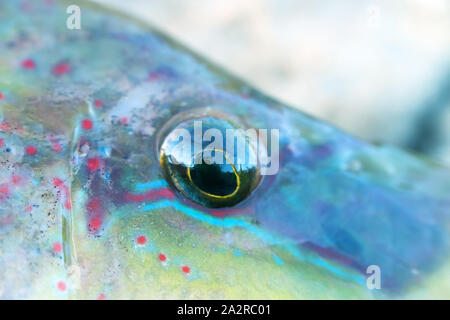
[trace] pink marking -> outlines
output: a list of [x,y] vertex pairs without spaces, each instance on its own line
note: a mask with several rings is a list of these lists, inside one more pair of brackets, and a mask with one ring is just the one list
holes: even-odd
[[97,232],[99,229],[101,225],[102,221],[101,217],[97,216],[96,217],[92,217],[89,224],[89,231],[93,233]]
[[7,122],[3,122],[1,123],[0,124],[0,130],[2,131],[6,131],[11,130],[11,127],[9,123]]
[[0,149],[3,145],[3,139],[0,138]]
[[60,291],[65,291],[67,288],[66,284],[64,283],[66,282],[61,281],[59,282],[58,282],[57,286]]
[[88,227],[90,232],[93,233],[97,232],[99,230],[103,220],[104,212],[101,201],[97,196],[89,201],[86,208],[87,210],[89,224]]
[[106,300],[107,299],[106,295],[102,293],[103,294],[100,294],[97,298],[97,300]]
[[52,150],[56,152],[60,152],[62,151],[62,147],[60,143],[52,136],[54,135],[51,135],[49,139],[49,142],[50,140]]
[[34,69],[36,65],[34,61],[31,59],[27,59],[22,62],[22,67],[26,69]]
[[2,93],[0,91],[0,99],[4,99],[2,98],[4,97]]
[[62,244],[59,242],[55,242],[53,245],[53,251],[56,253],[61,253],[62,251]]
[[52,142],[52,150],[54,150],[56,152],[61,152],[62,148],[62,146],[57,142]]
[[66,184],[60,179],[56,177],[53,179],[53,183],[55,187],[56,187],[63,193],[65,201],[64,202],[64,206],[67,210],[71,210],[72,207],[71,202],[71,198],[70,191]]
[[20,183],[22,180],[21,176],[15,175],[14,174],[11,178],[11,182],[16,185]]
[[94,103],[95,106],[101,108],[103,106],[103,102],[100,100],[95,100]]
[[181,269],[184,273],[189,274],[190,272],[191,271],[189,266],[184,265],[184,266],[181,267]]
[[160,253],[158,256],[158,258],[161,262],[165,262],[167,259],[167,258],[164,254]]
[[161,198],[173,199],[176,195],[169,189],[162,189],[158,190],[154,190],[147,192],[143,194],[133,194],[129,193],[125,194],[124,199],[125,197],[125,201],[133,202],[137,202],[148,201],[157,200]]
[[0,187],[0,200],[2,200],[6,199],[9,195],[10,193],[9,188],[7,184],[1,184]]
[[57,63],[52,69],[52,73],[55,75],[62,75],[67,73],[71,71],[71,67],[70,64],[66,63]]
[[85,130],[89,130],[93,128],[93,122],[89,119],[84,119],[82,122],[82,128]]
[[63,185],[63,181],[60,179],[56,177],[53,179],[54,185],[54,186],[59,187]]
[[96,157],[94,158],[92,158],[88,159],[87,164],[88,169],[92,172],[94,172],[99,169],[100,165],[100,158]]
[[229,209],[221,210],[213,209],[209,209],[208,212],[212,215],[218,217],[224,217],[234,215],[247,215],[249,214],[248,210],[244,209]]
[[72,206],[71,202],[71,198],[70,198],[66,200],[64,204],[64,205],[67,210],[71,210]]
[[37,154],[37,148],[33,146],[27,146],[26,149],[26,153],[29,155],[33,155]]
[[143,245],[147,242],[147,240],[145,236],[138,236],[136,240],[138,244]]

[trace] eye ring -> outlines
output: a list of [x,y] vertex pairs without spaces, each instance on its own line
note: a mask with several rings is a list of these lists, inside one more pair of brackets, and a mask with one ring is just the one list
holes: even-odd
[[[215,198],[222,199],[232,198],[239,190],[240,186],[240,178],[235,167],[230,160],[225,154],[224,150],[214,149],[208,149],[217,152],[221,152],[224,153],[224,157],[228,162],[233,169],[233,173],[235,174],[236,180],[236,187],[234,191],[230,194],[224,196],[212,194],[205,191],[198,187],[194,181],[192,180],[191,173],[191,167],[187,165],[186,172],[189,179],[189,180],[196,189],[200,192],[209,197]],[[200,154],[202,154],[206,151],[208,151],[209,150],[207,149],[200,152],[194,156],[194,158]]]

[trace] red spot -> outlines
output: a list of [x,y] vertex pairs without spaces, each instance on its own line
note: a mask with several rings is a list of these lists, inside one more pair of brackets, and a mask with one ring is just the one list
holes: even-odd
[[181,268],[182,272],[186,273],[187,274],[191,273],[190,272],[190,267],[188,266],[182,266]]
[[27,59],[22,62],[22,67],[26,69],[34,69],[36,65],[35,66],[35,62],[31,59]]
[[0,130],[5,131],[7,131],[11,129],[11,127],[8,122],[4,122],[0,123]]
[[71,204],[71,200],[69,199],[65,201],[64,205],[67,210],[71,210],[72,206]]
[[33,206],[32,205],[28,205],[25,209],[25,212],[31,212],[33,208]]
[[56,152],[60,152],[62,150],[62,146],[57,142],[52,142],[52,150],[54,150]]
[[13,184],[17,184],[20,183],[21,179],[21,176],[15,175],[13,175],[11,179],[11,180]]
[[59,282],[58,282],[57,286],[60,291],[65,291],[67,288],[66,284],[64,283],[66,282],[61,281]]
[[88,130],[92,129],[93,125],[93,122],[92,121],[88,119],[84,119],[82,122],[82,128],[86,130]]
[[100,164],[100,160],[97,156],[96,158],[92,158],[88,159],[87,164],[88,169],[92,172],[95,171],[99,168]]
[[97,298],[97,300],[106,300],[106,295],[102,293],[103,294],[100,294]]
[[69,189],[64,183],[62,180],[56,177],[53,180],[53,182],[54,186],[59,188],[63,193],[65,197],[65,200],[64,205],[67,210],[70,210],[72,207],[71,202],[71,198]]
[[3,95],[0,91],[0,99],[3,99]]
[[27,146],[26,149],[26,153],[29,155],[35,155],[37,152],[37,148],[33,146]]
[[98,231],[99,230],[103,220],[103,210],[101,202],[99,198],[96,197],[89,201],[87,205],[87,210],[89,222],[89,231],[94,233]]
[[147,240],[145,236],[138,236],[136,240],[138,244],[143,245],[147,242]]
[[53,251],[56,253],[61,253],[62,251],[62,244],[59,242],[57,242],[53,244]]
[[62,185],[63,185],[63,181],[60,179],[56,177],[53,179],[54,186],[58,187]]
[[95,100],[94,103],[95,106],[100,108],[101,107],[103,106],[103,102],[100,100]]
[[0,200],[2,200],[6,199],[9,194],[9,189],[7,184],[4,184],[0,185]]
[[128,118],[124,117],[120,119],[120,122],[124,125],[128,124]]
[[0,138],[0,149],[3,145],[3,139]]
[[96,217],[91,218],[89,225],[89,228],[90,232],[97,232],[100,228],[101,224],[101,220],[102,220],[100,216],[96,216]]
[[166,261],[167,258],[166,257],[164,254],[160,253],[158,256],[158,259],[162,262]]
[[62,75],[67,73],[72,70],[70,64],[66,63],[60,63],[56,65],[52,68],[52,73],[55,75]]

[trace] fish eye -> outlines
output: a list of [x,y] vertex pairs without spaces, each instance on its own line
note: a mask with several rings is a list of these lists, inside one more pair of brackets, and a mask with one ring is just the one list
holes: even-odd
[[247,199],[259,184],[261,180],[255,140],[248,136],[244,130],[238,125],[229,120],[209,115],[203,115],[179,122],[176,119],[162,129],[159,146],[159,159],[164,176],[171,186],[185,197],[196,203],[206,207],[213,208],[231,207]]

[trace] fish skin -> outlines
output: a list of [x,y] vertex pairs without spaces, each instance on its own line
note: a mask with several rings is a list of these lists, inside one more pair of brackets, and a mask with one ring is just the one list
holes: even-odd
[[[3,95],[0,104],[0,296],[7,299],[32,298],[116,299],[181,298],[254,299],[349,298],[450,298],[450,283],[448,274],[449,252],[450,174],[447,168],[392,147],[371,145],[263,95],[157,31],[139,22],[81,1],[82,30],[69,30],[65,27],[67,2],[32,1],[26,7],[9,0],[0,2],[0,91]],[[199,108],[225,113],[238,118],[248,127],[280,129],[280,169],[277,175],[266,177],[250,197],[234,208],[221,210],[206,209],[193,204],[169,187],[163,177],[156,153],[157,134],[164,124],[175,116]],[[367,290],[365,269],[370,265],[379,265],[382,273],[382,290]]]

